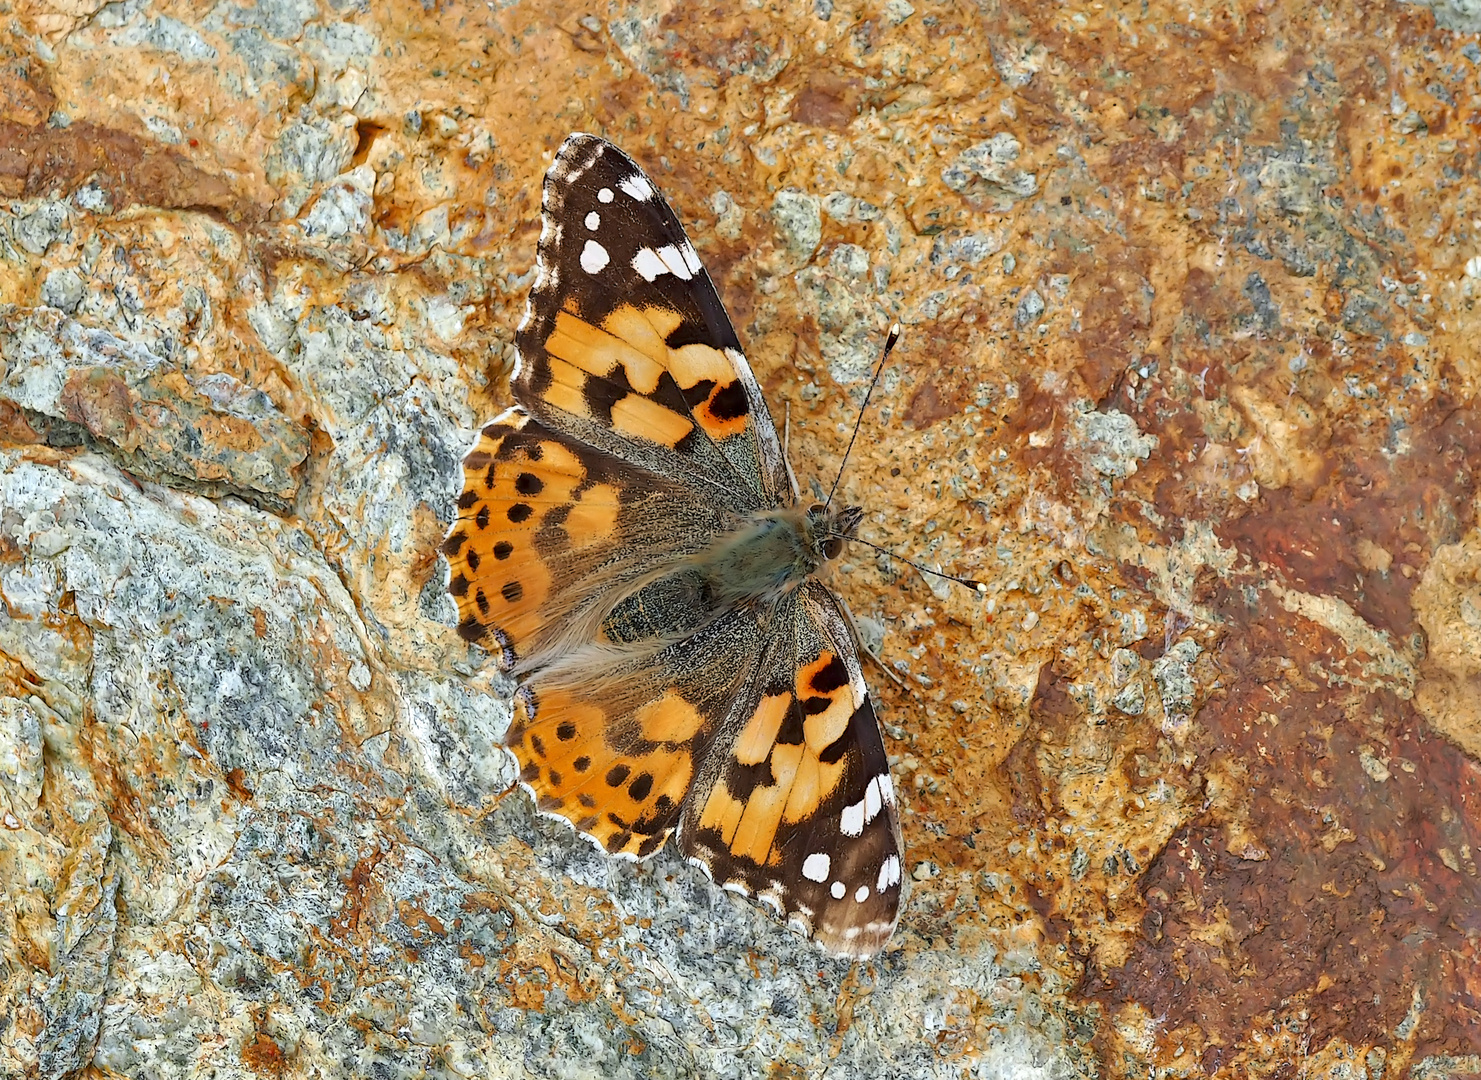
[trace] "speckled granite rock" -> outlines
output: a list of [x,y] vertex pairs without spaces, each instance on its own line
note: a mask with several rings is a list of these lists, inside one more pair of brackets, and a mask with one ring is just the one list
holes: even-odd
[[[333,3],[11,3],[0,28],[0,1076],[1207,1076],[1458,1077],[1481,1072],[1481,493],[1481,29],[1468,2],[970,5],[830,0],[791,6]],[[505,682],[455,635],[438,551],[473,428],[506,404],[510,343],[531,277],[540,180],[553,148],[573,129],[600,130],[645,163],[675,204],[723,292],[804,476],[832,477],[884,325],[908,328],[845,482],[872,541],[990,584],[982,599],[870,553],[850,556],[833,577],[908,688],[874,678],[903,813],[912,892],[900,933],[875,963],[836,963],[666,854],[643,866],[610,863],[507,790]]]

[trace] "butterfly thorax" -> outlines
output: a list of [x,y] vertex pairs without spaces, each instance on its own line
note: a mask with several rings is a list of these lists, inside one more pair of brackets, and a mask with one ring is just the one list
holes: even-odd
[[814,575],[823,564],[839,554],[845,541],[853,537],[863,514],[859,507],[832,509],[816,503],[809,507],[778,507],[751,515],[734,531],[720,537],[710,547],[694,558],[692,565],[702,574],[718,607],[757,602],[773,602]]

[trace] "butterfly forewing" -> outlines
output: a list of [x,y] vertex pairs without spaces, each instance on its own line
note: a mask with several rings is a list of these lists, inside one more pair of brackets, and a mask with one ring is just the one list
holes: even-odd
[[[779,561],[764,546],[733,548],[760,521],[801,521],[775,427],[715,289],[671,209],[641,168],[604,140],[577,133],[564,142],[545,180],[538,273],[516,341],[520,357],[511,384],[517,405],[486,427],[466,460],[458,514],[445,545],[462,636],[490,650],[519,682],[507,744],[537,805],[615,855],[646,858],[677,829],[685,855],[726,887],[755,897],[839,955],[868,956],[884,947],[900,914],[902,851],[887,760],[847,620],[830,591]],[[787,588],[755,587],[779,570]],[[755,559],[713,556],[738,549]]]
[[695,554],[730,518],[715,502],[696,498],[690,488],[637,471],[620,459],[549,428],[516,406],[485,427],[464,462],[464,489],[458,503],[459,514],[443,547],[451,568],[449,590],[460,607],[459,633],[498,656],[504,669],[519,674],[554,662],[595,641],[610,598],[657,569]]
[[673,212],[646,174],[622,152],[595,136],[577,134],[564,142],[544,182],[538,271],[527,316],[516,338],[521,360],[512,384],[517,398],[535,415],[639,465],[664,474],[679,472],[741,509],[773,504],[786,489],[786,473],[775,428],[714,285]]

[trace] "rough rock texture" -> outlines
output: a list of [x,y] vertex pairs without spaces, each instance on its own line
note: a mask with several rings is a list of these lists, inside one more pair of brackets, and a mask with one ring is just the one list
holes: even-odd
[[[812,0],[812,4],[228,2],[8,0],[0,23],[0,1076],[1045,1076],[1463,1077],[1481,1073],[1481,14],[1473,0],[1054,3]],[[860,549],[833,576],[908,689],[873,675],[902,807],[912,889],[901,932],[877,962],[837,963],[665,854],[642,866],[610,863],[506,790],[504,685],[488,659],[456,638],[439,554],[472,430],[506,403],[510,343],[531,277],[540,180],[554,147],[573,128],[603,132],[645,163],[679,210],[722,289],[803,474],[830,482],[883,328],[897,317],[907,330],[844,482],[874,543],[989,583],[985,599]]]

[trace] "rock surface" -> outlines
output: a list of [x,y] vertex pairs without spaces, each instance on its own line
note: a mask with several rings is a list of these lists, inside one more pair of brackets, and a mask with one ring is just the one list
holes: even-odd
[[[823,1],[787,6],[513,3],[14,3],[0,28],[0,1076],[76,1076],[1471,1076],[1481,1071],[1481,90],[1481,18],[1473,2],[1028,4]],[[861,550],[832,577],[906,687],[872,675],[902,804],[911,891],[901,931],[876,962],[837,963],[664,853],[643,866],[610,862],[511,795],[504,680],[456,636],[439,551],[474,428],[506,404],[511,341],[531,278],[541,175],[568,131],[601,131],[645,164],[675,205],[720,286],[803,476],[830,483],[885,325],[907,325],[843,484],[872,542],[989,584],[984,598]]]

